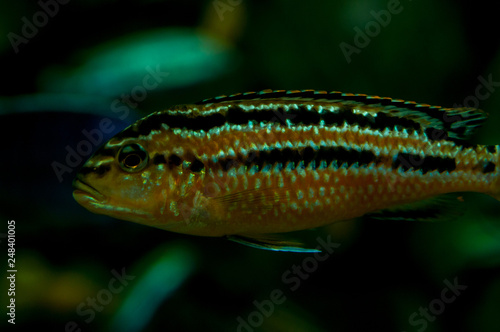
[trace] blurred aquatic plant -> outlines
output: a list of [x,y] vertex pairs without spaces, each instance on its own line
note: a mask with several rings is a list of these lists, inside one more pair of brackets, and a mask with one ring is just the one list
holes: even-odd
[[160,247],[138,264],[142,267],[134,269],[138,278],[123,304],[116,314],[111,324],[111,331],[129,332],[140,331],[146,326],[155,313],[159,306],[175,292],[194,271],[196,264],[196,253],[189,247],[179,244],[170,244]]
[[145,83],[157,89],[168,89],[185,87],[218,77],[227,71],[234,62],[235,58],[233,51],[229,45],[194,28],[167,28],[138,33],[130,36],[122,37],[91,49],[80,55],[80,65],[72,68],[64,67],[51,67],[44,71],[39,81],[40,88],[45,91],[58,92],[69,92],[102,95],[117,95],[132,90],[137,84],[145,81],[148,74],[153,76]]
[[68,93],[39,93],[9,97],[0,97],[0,115],[33,112],[46,112],[48,111],[55,112],[59,111],[64,112],[73,112],[99,115],[112,113],[110,110],[111,98],[105,96],[87,95]]
[[500,280],[497,279],[490,283],[483,291],[481,295],[481,302],[473,309],[473,313],[467,321],[468,330],[472,331],[474,330],[486,332],[497,332],[500,325],[500,318],[498,314],[498,300],[500,297]]

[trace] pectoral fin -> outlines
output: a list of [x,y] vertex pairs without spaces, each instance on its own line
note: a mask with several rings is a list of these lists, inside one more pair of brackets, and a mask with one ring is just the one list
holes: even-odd
[[255,215],[268,213],[277,205],[283,202],[288,203],[287,188],[264,188],[262,189],[253,189],[245,190],[231,194],[211,198],[211,204],[221,207],[225,211],[233,212],[234,211],[244,214],[248,214]]
[[274,235],[262,235],[230,235],[226,237],[230,240],[242,244],[255,248],[273,251],[307,253],[311,253],[322,252],[318,249],[309,249],[304,247],[304,244],[297,242],[284,239],[283,236],[272,234]]

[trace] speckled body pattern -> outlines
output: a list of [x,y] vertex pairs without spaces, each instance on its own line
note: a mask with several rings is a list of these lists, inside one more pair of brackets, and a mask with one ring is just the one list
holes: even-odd
[[[373,212],[447,193],[470,191],[499,196],[499,167],[500,151],[497,147],[469,145],[465,140],[487,117],[483,112],[471,109],[448,109],[384,98],[308,90],[296,91],[266,91],[217,97],[197,104],[174,107],[166,111],[154,113],[134,124],[113,138],[88,161],[77,178],[103,195],[100,199],[75,195],[76,200],[92,211],[181,233],[208,236],[279,233],[318,227],[342,220],[347,220]],[[117,164],[115,155],[127,144],[140,144],[149,155],[148,166],[138,172],[126,174]],[[121,187],[119,197],[113,196],[112,186]]]

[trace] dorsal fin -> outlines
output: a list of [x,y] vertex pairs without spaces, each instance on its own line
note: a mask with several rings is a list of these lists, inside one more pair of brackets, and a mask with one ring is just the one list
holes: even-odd
[[344,93],[337,91],[332,92],[311,90],[268,90],[257,92],[236,93],[228,96],[224,95],[204,100],[195,104],[202,105],[208,105],[216,103],[235,103],[256,100],[274,100],[278,99],[285,100],[323,101],[329,103],[343,103],[352,107],[361,107],[374,114],[382,112],[393,118],[407,118],[419,123],[421,127],[431,140],[467,140],[474,132],[487,118],[487,114],[481,110],[470,108],[446,108],[397,99],[361,94]]
[[[153,113],[129,127],[116,136],[118,138],[148,135],[156,130],[167,128],[178,128],[196,131],[205,131],[228,124],[244,124],[251,120],[262,122],[276,121],[276,110],[294,115],[286,119],[293,125],[306,124],[310,125],[323,123],[329,126],[340,126],[346,123],[376,130],[393,129],[400,131],[405,130],[409,133],[416,131],[420,134],[425,134],[429,140],[436,141],[449,140],[464,146],[469,145],[466,141],[487,118],[487,114],[480,110],[469,108],[444,108],[409,101],[358,94],[309,90],[264,90],[259,92],[240,93],[207,99],[196,104],[175,106],[167,110]],[[245,107],[245,104],[261,104],[259,108]],[[279,104],[295,104],[294,107],[283,107]],[[306,103],[314,103],[316,107],[309,107]]]
[[197,105],[216,103],[255,100],[285,99],[294,100],[308,100],[341,101],[346,101],[357,102],[365,104],[379,104],[385,106],[392,104],[400,106],[405,103],[409,105],[417,104],[413,102],[406,102],[402,100],[397,100],[386,97],[372,96],[364,94],[343,93],[338,91],[333,91],[329,92],[321,90],[313,90],[309,89],[303,90],[274,90],[268,89],[257,92],[234,93],[228,96],[224,95],[206,99],[196,103]]

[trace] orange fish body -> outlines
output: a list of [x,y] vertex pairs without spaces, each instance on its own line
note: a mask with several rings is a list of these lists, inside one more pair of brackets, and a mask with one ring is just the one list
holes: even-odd
[[91,211],[180,233],[205,236],[240,236],[252,239],[264,234],[283,233],[317,227],[370,214],[384,216],[380,211],[388,211],[387,216],[419,220],[413,212],[423,209],[417,203],[443,194],[473,191],[500,197],[499,169],[500,147],[470,145],[466,140],[486,118],[485,112],[473,109],[449,109],[385,98],[309,90],[295,91],[266,91],[217,97],[196,104],[179,106],[149,115],[118,134],[96,152],[82,168],[75,181],[74,199]]

